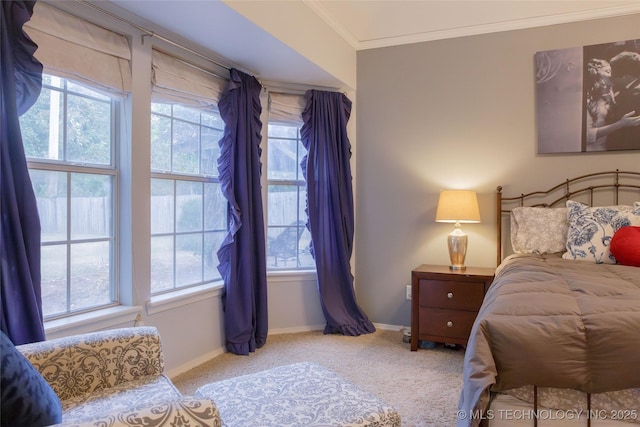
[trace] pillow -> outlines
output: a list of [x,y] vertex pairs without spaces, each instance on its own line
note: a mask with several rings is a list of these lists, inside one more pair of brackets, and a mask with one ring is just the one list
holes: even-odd
[[569,200],[567,203],[569,228],[566,247],[568,251],[563,254],[563,259],[571,259],[598,263],[615,264],[616,260],[609,248],[611,240],[615,232],[622,227],[631,225],[640,226],[640,202],[635,202],[634,207],[625,205],[598,207],[590,207],[581,203]]
[[60,400],[48,383],[25,357],[16,348],[6,335],[0,331],[0,371],[1,417],[0,424],[4,427],[30,426],[37,427],[60,423],[62,416],[62,409]]
[[616,231],[611,241],[610,248],[611,253],[615,258],[619,264],[640,267],[640,227],[636,226],[625,226]]
[[568,229],[567,208],[522,207],[512,208],[511,215],[511,241],[512,247],[515,253],[534,253],[538,254],[557,253],[566,251],[566,238]]

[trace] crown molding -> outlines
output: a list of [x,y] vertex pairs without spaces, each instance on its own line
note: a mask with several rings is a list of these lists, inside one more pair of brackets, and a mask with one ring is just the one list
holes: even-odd
[[640,3],[624,6],[608,7],[584,11],[507,21],[495,23],[454,28],[399,36],[368,40],[357,40],[349,30],[335,21],[329,13],[322,7],[321,0],[302,0],[309,7],[348,43],[356,50],[363,50],[439,40],[508,31],[590,20],[635,14],[640,12]]
[[302,0],[311,10],[323,20],[341,37],[350,45],[356,50],[360,50],[359,49],[361,42],[356,39],[345,27],[337,23],[326,11],[321,5],[320,0]]

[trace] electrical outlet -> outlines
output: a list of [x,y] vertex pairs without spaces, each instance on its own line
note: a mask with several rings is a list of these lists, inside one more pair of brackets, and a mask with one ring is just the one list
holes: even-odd
[[410,328],[408,328],[402,327],[401,330],[403,334],[403,343],[410,343],[411,341],[411,333]]
[[406,300],[411,300],[411,285],[406,285]]

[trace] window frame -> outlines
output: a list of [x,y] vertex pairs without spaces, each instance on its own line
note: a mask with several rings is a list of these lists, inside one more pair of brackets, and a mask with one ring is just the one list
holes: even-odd
[[[122,99],[118,94],[106,93],[98,87],[92,87],[84,82],[44,72],[43,76],[60,79],[61,85],[47,84],[43,78],[42,90],[60,92],[62,113],[59,117],[58,126],[62,128],[62,134],[59,140],[63,143],[62,159],[30,157],[24,152],[30,176],[32,170],[61,173],[65,174],[66,221],[65,239],[41,241],[41,248],[65,245],[66,250],[65,267],[65,310],[42,316],[45,321],[54,321],[103,309],[109,309],[120,305],[120,246],[119,231],[120,227],[119,216],[120,202],[119,157],[121,140],[120,136],[121,110]],[[110,135],[109,164],[68,161],[68,94],[87,99],[94,99],[98,102],[104,102],[83,93],[69,89],[69,82],[110,98],[109,102],[110,120],[109,129]],[[109,236],[93,238],[73,238],[71,223],[72,191],[71,174],[86,174],[111,177],[111,204],[110,208],[111,226]],[[72,245],[97,242],[109,242],[109,302],[93,305],[87,305],[77,309],[71,309],[72,269]]]
[[[170,120],[170,137],[169,170],[155,170],[151,167],[153,153],[151,149],[149,158],[150,166],[150,187],[154,180],[163,180],[172,182],[173,211],[171,231],[150,232],[150,245],[155,237],[172,237],[172,286],[154,290],[153,253],[152,249],[150,260],[151,273],[150,282],[150,296],[158,300],[162,299],[163,295],[181,295],[193,288],[196,293],[204,287],[214,286],[222,280],[216,266],[213,267],[215,271],[212,279],[204,277],[207,269],[205,258],[207,233],[214,237],[217,233],[223,233],[222,240],[227,231],[227,209],[225,208],[223,213],[225,217],[223,221],[226,229],[206,228],[206,184],[220,185],[219,176],[205,173],[199,174],[173,171],[174,148],[174,126],[176,122],[189,124],[198,126],[198,169],[202,172],[203,165],[202,153],[203,128],[219,131],[221,135],[225,131],[203,122],[203,115],[199,113],[199,123],[174,116],[174,107],[186,108],[193,112],[220,115],[217,111],[199,109],[184,105],[178,102],[156,102],[156,103],[170,106],[170,114],[153,110],[153,100],[150,105],[150,124],[154,115]],[[178,226],[177,185],[184,182],[201,183],[201,222],[199,230],[178,231]],[[200,250],[201,256],[200,273],[200,281],[179,285],[178,281],[177,242],[179,236],[186,236],[200,234]],[[150,147],[153,147],[152,136],[150,140]]]
[[[110,305],[77,310],[44,320],[48,338],[64,336],[66,331],[79,332],[118,326],[127,323],[137,324],[147,316],[177,307],[220,296],[222,291],[222,281],[215,281],[205,285],[169,290],[165,293],[152,295],[150,291],[149,270],[150,261],[149,240],[151,236],[148,228],[150,181],[153,177],[150,166],[150,145],[149,126],[151,114],[149,101],[153,96],[153,90],[148,83],[151,79],[150,54],[157,47],[206,72],[224,75],[224,70],[217,68],[179,48],[155,42],[149,43],[148,39],[130,36],[136,32],[130,28],[106,24],[107,20],[98,20],[110,28],[119,28],[123,34],[129,34],[130,63],[137,71],[129,86],[125,85],[121,93],[116,88],[112,94],[110,85],[95,87],[79,80],[73,80],[79,84],[119,98],[118,105],[111,109],[116,112],[112,133],[111,162],[116,171],[107,172],[113,176],[112,205],[112,227],[111,238],[113,242],[112,282],[111,290],[116,296]],[[316,274],[314,265],[308,268],[267,270],[270,283],[289,282],[308,279]],[[57,170],[66,167],[58,161],[40,159],[27,161],[29,169]],[[266,98],[269,92],[266,88],[261,95],[264,117],[269,117]],[[263,145],[267,146],[268,121],[263,119]],[[265,173],[262,178],[263,188],[263,202],[268,198]],[[101,171],[109,171],[111,166],[94,166]],[[161,174],[157,178],[167,178],[171,175]],[[265,165],[267,149],[262,156]],[[266,219],[269,212],[265,208],[264,213]],[[45,73],[50,71],[45,63]],[[147,184],[140,184],[144,178]],[[299,90],[291,88],[292,93]]]
[[[269,231],[276,230],[282,230],[276,233],[276,237],[293,226],[303,229],[297,231],[302,235],[308,236],[310,245],[310,233],[306,226],[309,217],[300,218],[300,207],[302,202],[306,204],[306,200],[300,200],[301,190],[306,194],[306,181],[301,171],[298,177],[299,164],[306,155],[301,140],[301,133],[302,123],[285,121],[274,119],[269,119],[264,127],[267,144],[266,155],[265,192],[265,196],[266,236],[267,271],[269,275],[288,272],[303,273],[315,273],[315,263],[311,259],[311,265],[300,265],[301,249],[301,239],[299,236],[296,243],[297,251],[295,262],[296,266],[287,265],[286,260],[283,268],[277,265],[277,255],[273,263],[270,262],[271,255],[269,255],[270,244],[275,239]],[[273,140],[290,141],[296,141],[296,173],[297,179],[285,178],[281,179],[269,177],[269,165],[270,161],[269,156],[269,145]],[[295,223],[276,225],[270,225],[269,198],[270,193],[269,189],[273,186],[292,187],[296,188],[296,219]],[[269,129],[271,125],[285,127],[296,128],[296,137],[271,136]]]

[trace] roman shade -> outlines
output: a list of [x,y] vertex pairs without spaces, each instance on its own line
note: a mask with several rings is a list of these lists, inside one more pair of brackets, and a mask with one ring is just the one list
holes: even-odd
[[131,69],[130,64],[131,54],[128,42],[124,36],[71,15],[47,4],[39,2],[34,9],[33,17],[24,27],[25,31],[38,46],[35,56],[44,66],[44,72],[85,83],[122,93],[131,91]]
[[217,104],[228,81],[211,73],[198,68],[170,55],[154,49],[152,53],[152,83],[153,89],[152,98],[154,102],[167,102],[176,103],[193,108],[209,109],[213,107],[217,109]]
[[283,124],[294,125],[298,124],[302,125],[303,120],[302,115],[305,105],[304,95],[288,94],[271,92],[273,93],[269,93],[269,121]]

